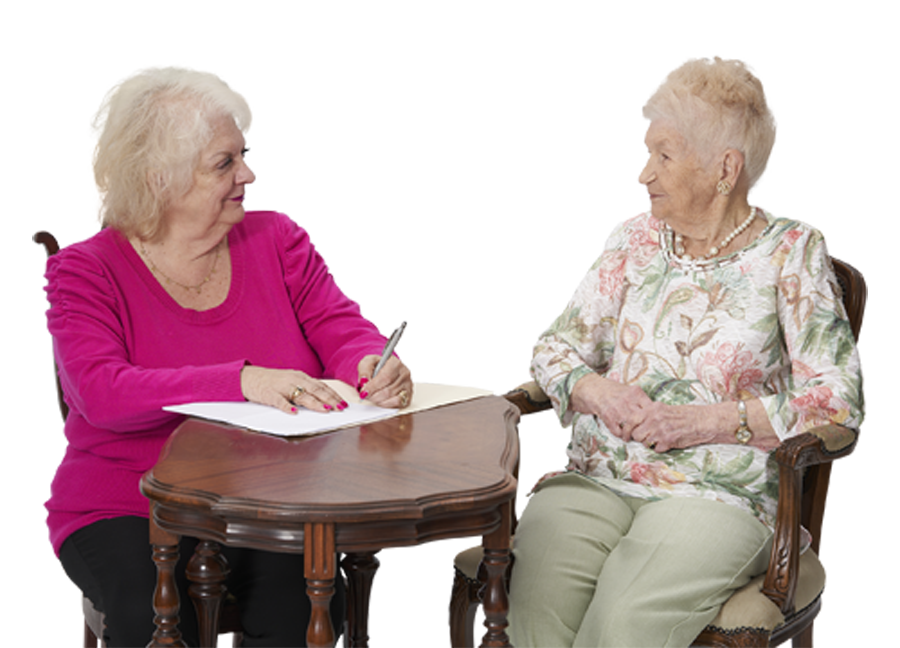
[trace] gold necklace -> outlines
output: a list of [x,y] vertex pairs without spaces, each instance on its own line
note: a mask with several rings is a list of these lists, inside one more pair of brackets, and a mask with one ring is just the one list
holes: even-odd
[[210,271],[198,285],[191,286],[181,283],[167,275],[154,264],[149,254],[144,245],[143,240],[139,240],[141,252],[153,273],[157,274],[164,279],[167,283],[174,284],[183,289],[191,291],[195,291],[198,295],[202,294],[202,287],[211,280],[212,276],[215,272],[221,249],[221,241],[216,247],[216,253]]

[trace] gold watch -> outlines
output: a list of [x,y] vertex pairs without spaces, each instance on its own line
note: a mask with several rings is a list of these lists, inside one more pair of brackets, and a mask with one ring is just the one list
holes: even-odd
[[746,405],[745,401],[740,400],[737,402],[739,419],[739,425],[735,432],[735,437],[739,444],[745,445],[752,439],[753,433],[748,426],[748,421]]

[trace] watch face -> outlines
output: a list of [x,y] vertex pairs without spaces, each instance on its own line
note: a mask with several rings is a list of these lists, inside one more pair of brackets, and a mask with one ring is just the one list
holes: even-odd
[[739,428],[735,433],[736,438],[739,443],[743,444],[747,444],[752,437],[752,433],[749,429],[745,428]]

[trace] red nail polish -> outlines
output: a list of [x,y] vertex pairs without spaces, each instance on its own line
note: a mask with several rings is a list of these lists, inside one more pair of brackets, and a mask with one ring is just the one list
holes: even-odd
[[331,405],[327,404],[323,404],[324,409],[329,410],[329,411],[333,409],[333,408]]
[[360,397],[361,399],[365,399],[368,395],[368,393],[364,391],[362,392],[360,392]]
[[299,410],[295,407],[291,407],[291,412],[293,413],[297,413],[298,411]]

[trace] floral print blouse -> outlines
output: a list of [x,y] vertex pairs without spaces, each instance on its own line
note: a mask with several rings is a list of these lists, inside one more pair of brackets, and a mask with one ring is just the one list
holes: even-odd
[[710,444],[658,453],[637,442],[625,442],[609,432],[600,418],[569,411],[569,398],[578,378],[595,371],[613,380],[641,387],[653,400],[675,405],[700,405],[758,397],[781,440],[829,421],[858,428],[863,416],[862,379],[857,351],[822,235],[804,223],[774,217],[757,209],[769,224],[752,244],[736,253],[706,262],[684,261],[672,253],[672,232],[648,212],[619,225],[564,311],[536,343],[531,374],[550,397],[563,425],[573,424],[566,471],[578,471],[622,495],[650,499],[677,496],[709,497],[742,508],[772,528],[777,501],[777,468],[769,452],[738,444]]

